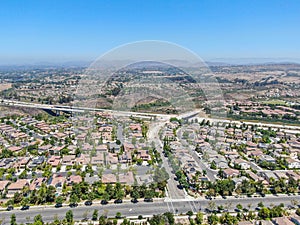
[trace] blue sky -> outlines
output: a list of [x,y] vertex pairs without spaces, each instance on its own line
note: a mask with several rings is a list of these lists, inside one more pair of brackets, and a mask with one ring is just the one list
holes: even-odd
[[148,40],[161,40],[173,42],[190,49],[206,60],[213,59],[248,58],[267,58],[300,59],[300,0],[294,0],[191,0],[187,1],[177,0],[172,1],[164,0],[139,1],[71,0],[2,0],[0,4],[0,62],[28,62],[93,59],[114,47],[133,41]]

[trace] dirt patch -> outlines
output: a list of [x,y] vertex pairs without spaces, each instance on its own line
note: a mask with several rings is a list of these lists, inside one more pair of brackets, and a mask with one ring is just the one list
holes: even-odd
[[5,83],[1,84],[0,82],[0,91],[6,90],[12,87],[12,84],[10,83]]

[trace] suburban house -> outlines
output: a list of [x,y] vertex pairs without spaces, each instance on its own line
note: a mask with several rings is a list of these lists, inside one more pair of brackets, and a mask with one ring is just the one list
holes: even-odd
[[286,158],[286,162],[289,169],[299,169],[300,167],[300,161],[292,158]]
[[117,177],[113,174],[103,174],[102,176],[102,180],[101,178],[102,183],[107,183],[105,184],[110,183],[116,183],[117,181]]
[[7,190],[7,197],[11,197],[17,192],[18,192],[22,191],[23,187],[28,186],[29,184],[28,180],[24,179],[19,179],[14,183],[10,183],[12,184],[8,185]]
[[233,161],[233,163],[234,165],[239,167],[244,170],[250,169],[250,165],[249,162],[240,158],[239,158]]
[[240,175],[240,171],[235,169],[229,168],[225,169],[224,168],[223,175],[225,178],[236,177]]

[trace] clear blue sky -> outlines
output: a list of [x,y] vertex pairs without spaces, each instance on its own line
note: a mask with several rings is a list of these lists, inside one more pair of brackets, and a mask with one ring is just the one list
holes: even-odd
[[178,0],[171,1],[163,0],[110,1],[98,0],[2,0],[0,4],[0,62],[13,61],[31,61],[89,59],[93,59],[114,47],[129,42],[143,40],[163,40],[177,43],[192,50],[204,59],[225,58],[300,58],[300,0],[294,0],[190,0],[186,1]]

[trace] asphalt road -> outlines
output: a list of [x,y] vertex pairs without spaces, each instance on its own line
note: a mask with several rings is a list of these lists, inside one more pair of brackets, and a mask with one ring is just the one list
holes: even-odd
[[[236,198],[232,197],[225,199],[220,198],[211,200],[204,199],[198,200],[188,200],[186,199],[166,201],[160,200],[150,203],[143,202],[133,203],[114,204],[102,205],[98,203],[91,206],[81,206],[71,209],[73,212],[75,220],[81,220],[85,218],[91,219],[94,209],[98,210],[99,215],[106,215],[109,217],[114,217],[118,211],[124,216],[129,217],[141,215],[145,216],[150,215],[163,213],[168,211],[179,214],[181,213],[185,213],[190,210],[194,212],[199,211],[204,211],[212,201],[216,207],[222,205],[232,211],[235,209],[237,204],[241,204],[245,208],[254,210],[258,203],[262,201],[265,206],[276,205],[282,203],[286,206],[291,205],[291,200],[296,198],[300,203],[300,196],[285,196],[274,196],[245,198]],[[45,222],[53,221],[55,217],[62,219],[70,208],[68,207],[57,208],[51,207],[35,207],[26,211],[22,211],[18,209],[11,211],[4,211],[0,212],[0,219],[4,220],[3,224],[9,224],[10,216],[15,212],[18,223],[25,223],[33,220],[35,215],[41,214]]]
[[172,169],[170,165],[169,166],[168,158],[166,158],[162,152],[163,150],[163,144],[160,139],[158,134],[160,129],[164,126],[164,122],[160,122],[162,123],[155,123],[151,125],[148,132],[148,136],[149,140],[153,140],[156,148],[160,154],[162,159],[162,165],[166,170],[170,177],[167,184],[168,196],[169,198],[176,199],[180,199],[185,198],[185,194],[183,190],[178,188],[179,182],[175,180],[175,176],[172,172]]
[[[210,181],[214,182],[216,179],[217,171],[211,169],[203,163],[203,162],[196,153],[194,147],[195,146],[192,146],[187,143],[188,145],[188,149],[190,154],[196,162],[200,167],[201,169],[206,171],[206,175]],[[182,137],[182,132],[183,134],[182,128],[179,128],[177,132],[178,137],[182,143],[182,141],[184,141]]]
[[122,124],[118,124],[117,133],[117,139],[120,140],[121,143],[124,144],[123,127]]

